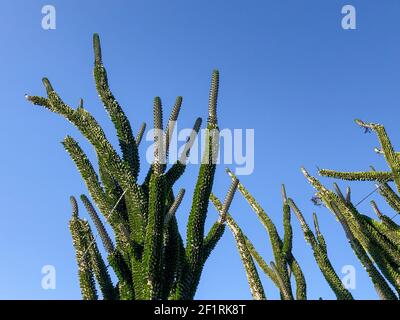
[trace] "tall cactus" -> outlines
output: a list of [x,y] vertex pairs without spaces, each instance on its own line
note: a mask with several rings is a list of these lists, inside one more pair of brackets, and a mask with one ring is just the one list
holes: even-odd
[[[29,101],[61,115],[74,124],[83,135],[93,146],[97,156],[99,170],[98,174],[77,141],[68,135],[63,141],[64,147],[76,165],[98,210],[103,214],[101,219],[87,196],[82,194],[81,198],[96,228],[107,254],[108,265],[103,260],[88,222],[78,217],[78,206],[75,198],[71,198],[73,213],[70,224],[70,228],[76,252],[81,290],[84,299],[97,299],[96,282],[104,299],[193,299],[205,262],[224,232],[224,225],[217,220],[206,236],[204,228],[208,209],[208,200],[211,193],[214,177],[219,140],[216,109],[219,83],[219,73],[215,70],[212,76],[206,137],[207,141],[193,197],[187,228],[187,242],[185,246],[179,231],[175,214],[183,198],[184,190],[181,190],[175,199],[173,188],[177,181],[184,173],[190,150],[200,129],[201,119],[196,120],[191,134],[178,161],[168,169],[166,163],[172,132],[182,104],[182,98],[178,97],[165,131],[163,129],[163,112],[160,98],[154,98],[154,160],[144,182],[140,184],[138,180],[140,165],[138,150],[145,128],[145,123],[141,126],[136,138],[132,132],[132,127],[122,108],[110,90],[106,70],[103,64],[99,35],[95,34],[93,38],[94,56],[94,77],[98,94],[115,127],[121,152],[120,156],[107,138],[103,130],[92,115],[83,107],[83,102],[75,109],[67,105],[56,92],[47,78],[42,79],[48,97],[26,96]],[[110,225],[114,233],[115,245],[103,225],[103,219]],[[108,271],[108,266],[112,268],[118,279],[118,284],[112,284]]]

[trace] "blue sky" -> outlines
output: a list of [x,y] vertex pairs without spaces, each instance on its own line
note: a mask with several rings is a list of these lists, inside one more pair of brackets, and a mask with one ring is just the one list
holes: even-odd
[[[82,97],[86,106],[101,123],[110,139],[115,142],[114,131],[97,97],[92,77],[92,34],[97,31],[102,38],[103,53],[112,88],[130,118],[135,131],[143,120],[151,124],[152,99],[157,95],[162,97],[165,107],[171,106],[177,95],[185,97],[179,125],[190,127],[197,116],[206,118],[210,72],[217,67],[221,72],[219,114],[221,128],[250,128],[255,130],[255,169],[253,175],[241,177],[242,181],[259,201],[281,230],[281,209],[280,184],[285,183],[289,196],[295,200],[309,221],[313,211],[317,211],[332,262],[339,274],[343,265],[354,265],[357,271],[356,289],[351,291],[356,298],[376,298],[371,282],[350,248],[339,225],[326,209],[313,206],[310,200],[314,191],[299,171],[302,164],[315,174],[315,166],[345,170],[366,170],[370,164],[385,170],[385,162],[372,151],[378,143],[374,134],[364,134],[352,121],[357,118],[384,124],[395,145],[400,143],[396,123],[400,98],[400,47],[398,37],[400,26],[400,4],[397,0],[343,1],[228,1],[76,1],[42,1],[2,0],[0,6],[0,90],[1,94],[0,141],[3,150],[0,159],[1,176],[0,269],[0,299],[79,299],[80,295],[74,254],[68,229],[70,214],[69,196],[86,193],[82,180],[60,143],[65,135],[70,134],[79,140],[92,158],[92,150],[76,130],[62,118],[26,103],[24,93],[44,95],[40,79],[46,75],[67,103],[75,106]],[[231,233],[227,232],[206,265],[196,297],[200,299],[251,299],[246,279]],[[305,242],[297,220],[293,220],[294,236],[294,254],[300,262],[307,279],[309,298],[334,299],[313,258],[311,249]],[[268,237],[252,211],[238,193],[230,211],[268,262],[272,259]],[[179,185],[187,188],[187,195],[178,213],[180,228],[184,234],[197,167],[191,165]],[[357,11],[357,30],[341,29],[341,7],[346,4],[353,4]],[[41,8],[47,4],[55,5],[57,15],[57,29],[45,31],[41,27]],[[41,268],[45,265],[54,265],[57,272],[56,290],[43,290]],[[230,181],[221,164],[217,172],[214,190],[219,197],[224,197]],[[354,185],[352,198],[356,201],[374,188],[372,183]],[[277,291],[262,273],[268,299],[279,299]],[[210,206],[208,226],[218,217]],[[366,213],[372,213],[367,200],[359,207]],[[387,209],[377,195],[373,195],[383,209]],[[332,180],[324,179],[330,187]]]

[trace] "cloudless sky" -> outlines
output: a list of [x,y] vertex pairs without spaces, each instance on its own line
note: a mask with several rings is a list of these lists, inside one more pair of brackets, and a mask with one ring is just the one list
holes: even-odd
[[[104,62],[107,68],[112,89],[130,119],[135,133],[143,120],[151,124],[153,98],[160,95],[168,112],[177,95],[183,95],[184,101],[179,126],[190,128],[196,116],[206,119],[210,74],[215,67],[220,70],[219,124],[221,128],[255,129],[255,169],[252,175],[240,178],[282,231],[280,185],[285,182],[288,194],[295,200],[310,223],[313,211],[317,212],[333,265],[340,276],[343,265],[353,265],[356,269],[356,289],[351,291],[357,299],[377,298],[372,284],[350,248],[339,224],[325,208],[313,206],[310,199],[315,193],[299,171],[302,164],[314,175],[317,166],[341,170],[368,170],[369,165],[386,170],[384,160],[372,151],[379,144],[374,134],[366,134],[354,124],[355,117],[384,124],[395,145],[399,145],[398,124],[400,97],[400,2],[396,0],[343,1],[297,0],[263,1],[212,0],[192,1],[175,0],[117,1],[43,1],[1,0],[0,5],[0,144],[2,148],[0,159],[0,299],[80,299],[77,269],[68,224],[71,213],[68,196],[87,192],[80,176],[60,142],[68,133],[78,140],[93,160],[93,151],[77,130],[63,118],[28,103],[23,94],[45,95],[40,79],[46,75],[66,102],[76,107],[80,98],[102,125],[111,141],[116,142],[114,130],[97,96],[92,77],[92,34],[97,31],[101,36]],[[206,264],[196,297],[200,299],[251,299],[245,274],[231,234],[228,230]],[[315,262],[311,248],[306,244],[297,220],[293,215],[294,254],[300,262],[307,280],[309,298],[335,299]],[[268,262],[272,259],[270,244],[265,231],[241,195],[237,193],[230,211]],[[198,166],[191,165],[176,187],[186,186],[187,194],[178,214],[180,229],[184,235]],[[346,4],[353,4],[357,11],[357,30],[341,29],[341,9]],[[41,28],[42,8],[47,3],[56,7],[57,30],[45,30]],[[41,286],[43,265],[54,265],[57,273],[56,290],[44,290]],[[222,199],[229,186],[230,180],[221,164],[217,170],[214,192]],[[356,183],[352,193],[355,203],[375,187],[372,183]],[[279,294],[265,275],[261,274],[268,299],[279,299]],[[368,201],[375,198],[386,213],[393,214],[375,194],[359,206],[364,213],[372,214]],[[207,228],[218,218],[216,211],[210,206]],[[147,146],[144,142],[140,150],[143,157]],[[321,179],[331,188],[333,180]],[[142,156],[143,172],[148,167]],[[80,215],[87,217],[83,208]],[[342,189],[348,184],[340,182]]]

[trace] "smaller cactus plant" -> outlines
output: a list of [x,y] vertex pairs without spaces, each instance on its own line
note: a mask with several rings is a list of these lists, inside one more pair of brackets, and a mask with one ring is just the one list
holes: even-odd
[[[300,267],[292,253],[292,240],[293,236],[290,218],[292,209],[298,219],[306,240],[311,246],[316,261],[324,277],[338,299],[343,300],[353,299],[352,294],[344,286],[328,257],[327,245],[319,227],[317,215],[313,214],[314,225],[316,234],[312,232],[302,213],[293,200],[287,197],[285,187],[282,185],[284,237],[282,241],[272,220],[232,172],[227,170],[234,183],[228,194],[230,200],[234,192],[238,188],[268,232],[273,250],[275,260],[268,265],[256,250],[251,242],[246,236],[216,196],[211,194],[210,199],[233,233],[241,258],[243,262],[252,294],[254,299],[266,299],[265,293],[261,283],[255,262],[272,281],[279,290],[282,299],[289,300],[294,298],[291,289],[291,273],[296,281],[296,299],[307,299],[306,283]],[[301,169],[308,182],[318,191],[312,199],[315,205],[323,205],[332,212],[341,225],[352,249],[369,276],[379,297],[386,300],[397,300],[400,293],[400,226],[387,216],[382,213],[375,201],[371,201],[372,207],[380,221],[375,220],[370,217],[359,212],[351,200],[351,189],[347,188],[345,196],[337,184],[333,183],[335,191],[329,190],[317,179],[309,174],[305,169]],[[375,152],[384,155],[390,169],[389,172],[377,172],[372,166],[369,172],[339,172],[332,170],[319,170],[320,175],[344,180],[375,181],[376,188],[387,202],[395,211],[397,216],[400,212],[400,197],[388,183],[393,182],[400,193],[400,153],[394,151],[390,140],[383,126],[378,124],[369,124],[357,119],[357,124],[370,132],[376,132],[381,144],[381,149],[375,148]]]
[[[235,238],[238,250],[244,265],[253,299],[260,300],[266,299],[264,288],[262,286],[256,266],[256,262],[261,269],[270,279],[278,289],[283,300],[294,300],[294,295],[292,291],[291,274],[293,274],[296,284],[296,291],[295,295],[296,299],[301,300],[307,299],[306,284],[304,275],[299,264],[292,253],[292,243],[293,237],[290,219],[291,215],[290,209],[286,195],[285,187],[282,185],[283,210],[284,236],[282,240],[272,220],[245,187],[231,171],[227,168],[227,172],[232,179],[232,183],[237,185],[237,188],[247,201],[265,228],[269,236],[275,260],[268,264],[257,251],[252,243],[243,232],[231,215],[223,210],[224,207],[215,195],[211,194],[210,200],[214,205],[221,216],[226,215],[226,222]],[[231,188],[230,192],[236,190]]]
[[[338,186],[334,184],[336,193],[327,189],[322,183],[303,169],[303,173],[312,186],[317,190],[317,196],[323,201],[325,205],[336,217],[342,226],[353,250],[369,275],[380,298],[385,299],[397,299],[400,292],[400,275],[399,271],[400,263],[400,226],[380,211],[374,200],[370,202],[380,221],[375,220],[368,216],[359,212],[356,205],[351,202],[349,188],[345,198]],[[363,128],[376,133],[382,148],[374,148],[375,152],[384,156],[391,171],[377,171],[371,166],[371,171],[359,172],[341,172],[323,169],[318,172],[322,176],[351,181],[372,181],[376,183],[376,188],[390,206],[395,210],[396,214],[400,213],[400,198],[396,192],[388,183],[393,182],[398,192],[400,191],[400,162],[399,153],[395,151],[384,127],[380,124],[366,123],[360,120],[356,120],[357,124]],[[393,291],[391,286],[397,291],[397,296]]]

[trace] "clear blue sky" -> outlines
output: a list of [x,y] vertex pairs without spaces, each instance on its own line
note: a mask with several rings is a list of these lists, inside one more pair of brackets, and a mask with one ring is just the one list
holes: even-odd
[[[92,150],[76,130],[62,118],[26,103],[24,93],[44,95],[40,78],[47,76],[65,100],[74,106],[83,97],[87,107],[103,125],[109,137],[115,142],[114,131],[96,95],[92,77],[92,32],[98,32],[102,40],[104,58],[112,88],[132,122],[135,132],[142,121],[151,122],[152,98],[158,94],[169,107],[178,94],[185,98],[180,122],[190,128],[196,115],[206,118],[209,80],[212,69],[219,68],[221,75],[219,114],[221,128],[255,128],[255,170],[252,176],[242,176],[242,181],[265,208],[281,230],[281,210],[280,183],[286,183],[288,195],[295,199],[309,221],[313,210],[317,210],[333,264],[339,273],[343,265],[355,265],[357,272],[357,289],[352,291],[356,298],[377,298],[372,285],[350,248],[339,225],[327,210],[314,207],[310,200],[314,192],[298,170],[303,165],[315,174],[315,166],[345,170],[367,169],[371,164],[384,170],[386,163],[372,151],[378,143],[374,134],[365,134],[352,122],[355,118],[384,123],[395,144],[399,145],[397,120],[400,101],[400,2],[396,0],[306,1],[176,1],[42,1],[2,0],[0,6],[0,88],[1,94],[0,143],[2,147],[0,196],[2,205],[0,211],[0,298],[47,299],[80,299],[74,254],[68,229],[70,215],[69,196],[87,192],[80,177],[60,142],[67,133],[77,138],[92,158]],[[223,299],[251,299],[246,279],[232,236],[227,232],[206,265],[196,298]],[[301,263],[307,279],[309,298],[335,298],[315,264],[310,247],[306,245],[298,223],[294,220],[294,254]],[[231,212],[268,261],[272,259],[269,240],[254,214],[238,193]],[[191,166],[180,184],[189,190],[179,214],[180,230],[184,233],[197,166]],[[342,30],[341,25],[341,7],[350,3],[357,8],[357,30]],[[57,11],[57,29],[46,31],[41,28],[41,7],[46,4],[53,4]],[[42,265],[55,265],[57,272],[57,290],[42,290]],[[215,193],[223,198],[230,182],[221,165],[216,176]],[[367,183],[353,187],[353,199],[360,199],[374,187]],[[277,291],[262,274],[268,298],[278,298]],[[212,207],[209,212],[208,226],[218,217]],[[371,214],[368,202],[359,207]],[[333,181],[323,180],[330,186]]]

